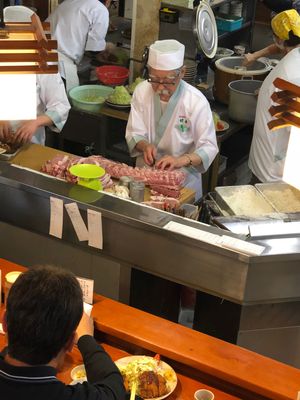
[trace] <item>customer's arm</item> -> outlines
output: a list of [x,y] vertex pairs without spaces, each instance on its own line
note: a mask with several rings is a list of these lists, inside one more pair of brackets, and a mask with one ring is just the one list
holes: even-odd
[[88,380],[100,393],[101,400],[123,399],[125,396],[125,390],[122,377],[118,369],[101,345],[97,344],[93,336],[93,324],[91,319],[84,313],[83,317],[77,329],[78,341],[78,347],[82,355],[84,364],[85,366]]

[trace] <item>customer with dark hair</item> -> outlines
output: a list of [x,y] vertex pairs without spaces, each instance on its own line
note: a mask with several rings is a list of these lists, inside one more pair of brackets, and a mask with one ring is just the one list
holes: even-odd
[[[1,398],[9,400],[49,400],[85,400],[116,400],[125,398],[125,391],[122,378],[118,369],[103,348],[97,344],[93,336],[93,322],[83,311],[83,301],[81,288],[76,278],[70,272],[49,266],[30,269],[26,273],[21,274],[10,290],[7,301],[7,309],[4,316],[3,325],[7,335],[8,345],[0,357],[0,388]],[[82,355],[86,370],[88,381],[71,386],[64,384],[56,378],[57,369],[62,366],[66,353],[71,350],[76,342]]]

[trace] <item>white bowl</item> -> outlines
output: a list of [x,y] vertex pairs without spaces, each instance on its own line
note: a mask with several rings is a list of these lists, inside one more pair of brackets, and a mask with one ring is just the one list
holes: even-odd
[[234,53],[234,51],[230,49],[222,47],[218,47],[217,50],[215,57],[215,59],[219,59],[225,57],[229,57],[233,55]]

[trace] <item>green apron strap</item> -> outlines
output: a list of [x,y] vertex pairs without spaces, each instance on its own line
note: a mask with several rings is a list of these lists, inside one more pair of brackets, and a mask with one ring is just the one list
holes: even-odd
[[154,144],[157,148],[159,142],[160,142],[172,116],[180,98],[183,91],[183,84],[181,80],[180,80],[179,84],[176,90],[172,95],[167,105],[166,109],[164,113],[162,113],[159,95],[155,93],[154,98],[154,107],[155,129],[155,139]]

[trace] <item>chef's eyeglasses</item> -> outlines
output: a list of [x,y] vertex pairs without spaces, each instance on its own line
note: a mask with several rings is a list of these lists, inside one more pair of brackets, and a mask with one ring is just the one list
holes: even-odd
[[175,85],[176,83],[176,81],[180,73],[181,69],[176,70],[176,75],[166,76],[163,80],[159,77],[149,74],[148,82],[155,85],[159,85],[160,84],[164,86]]

